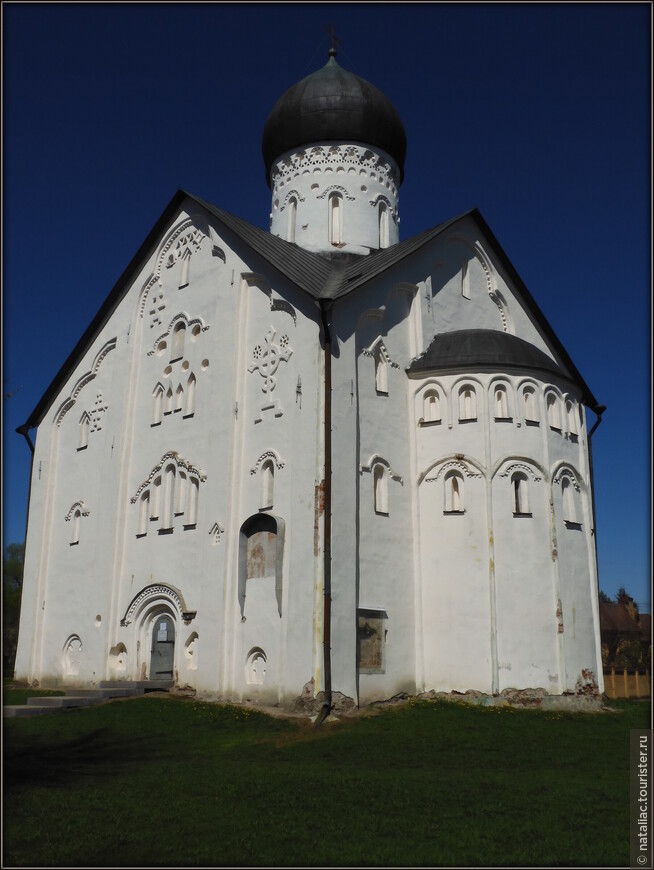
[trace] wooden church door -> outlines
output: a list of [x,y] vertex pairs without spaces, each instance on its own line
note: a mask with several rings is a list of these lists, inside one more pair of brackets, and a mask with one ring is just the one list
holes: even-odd
[[175,631],[172,617],[164,615],[158,618],[153,626],[150,671],[150,679],[173,679]]

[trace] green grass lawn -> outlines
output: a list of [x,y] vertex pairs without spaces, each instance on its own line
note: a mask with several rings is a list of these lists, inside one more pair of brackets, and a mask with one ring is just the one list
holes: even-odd
[[29,719],[5,720],[4,866],[399,866],[612,866],[629,864],[629,729],[649,727],[648,703],[616,702],[613,714],[575,714],[467,706],[449,703],[413,702],[372,716],[325,724],[320,730],[296,721],[273,719],[255,711],[174,698],[144,697]]

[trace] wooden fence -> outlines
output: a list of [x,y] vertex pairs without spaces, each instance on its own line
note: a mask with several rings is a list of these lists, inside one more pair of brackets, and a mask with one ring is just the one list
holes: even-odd
[[613,668],[604,671],[605,694],[611,699],[624,698],[643,698],[651,696],[651,685],[650,674],[648,670],[641,672],[624,670],[620,672]]

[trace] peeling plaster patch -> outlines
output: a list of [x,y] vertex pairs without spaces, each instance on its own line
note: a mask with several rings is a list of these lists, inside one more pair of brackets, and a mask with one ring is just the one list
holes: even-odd
[[582,669],[580,677],[577,680],[575,686],[575,693],[578,695],[587,696],[585,695],[594,696],[599,695],[599,690],[594,672],[592,669]]

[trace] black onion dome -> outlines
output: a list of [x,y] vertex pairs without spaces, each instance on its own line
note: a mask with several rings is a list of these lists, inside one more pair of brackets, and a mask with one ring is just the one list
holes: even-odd
[[374,85],[339,66],[331,55],[325,66],[294,85],[282,95],[273,108],[265,124],[262,140],[262,149],[268,182],[272,164],[282,153],[307,144],[341,140],[365,144],[382,149],[394,159],[400,171],[400,183],[403,179],[406,150],[406,135],[398,113],[389,100]]

